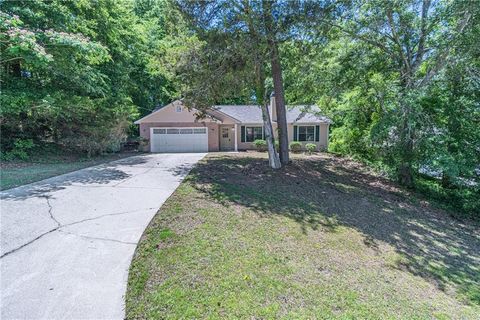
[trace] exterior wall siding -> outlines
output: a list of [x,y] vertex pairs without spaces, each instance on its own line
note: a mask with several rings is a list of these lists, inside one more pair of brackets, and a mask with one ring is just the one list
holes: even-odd
[[[328,138],[329,124],[323,123],[317,124],[319,123],[315,124],[298,124],[301,125],[319,125],[320,129],[319,140],[317,143],[316,141],[310,142],[312,141],[306,142],[299,142],[304,146],[308,143],[313,143],[317,145],[317,149],[320,150],[327,150],[328,148]],[[293,133],[294,129],[292,124],[288,124],[288,128],[287,129],[288,131],[289,143],[293,141]]]
[[[197,120],[194,110],[191,111],[184,107],[181,102],[177,100],[166,106],[160,110],[138,121],[139,124],[140,136],[150,141],[150,128],[155,127],[208,127],[208,148],[210,152],[220,151],[220,125],[231,124],[235,124],[232,119],[218,111],[213,111],[214,116],[223,123],[219,124],[212,118],[206,118],[201,120]],[[325,123],[308,123],[298,125],[319,125],[320,129],[319,142],[300,142],[304,145],[307,143],[316,143],[318,150],[328,150],[328,144],[329,124]],[[236,128],[237,147],[239,151],[256,149],[252,142],[241,142],[241,126],[264,126],[260,123],[237,123]],[[289,143],[293,141],[293,124],[288,124],[287,128]],[[277,122],[272,123],[275,139],[278,140]],[[177,112],[176,106],[182,106],[181,112]],[[276,114],[270,115],[275,118]],[[271,110],[276,110],[272,106]]]
[[[318,150],[328,150],[328,138],[329,124],[323,123],[318,124],[311,124],[320,126],[320,131],[319,140],[321,141],[315,142],[300,142],[304,145],[308,143],[313,143],[317,145]],[[252,142],[241,142],[241,126],[258,126],[258,124],[238,124],[237,129],[237,136],[238,150],[242,151],[245,150],[254,150],[255,148]],[[287,127],[288,135],[288,139],[289,143],[293,141],[293,125],[288,123]],[[277,124],[273,123],[272,125],[275,139],[278,139]],[[309,123],[304,125],[310,125]]]

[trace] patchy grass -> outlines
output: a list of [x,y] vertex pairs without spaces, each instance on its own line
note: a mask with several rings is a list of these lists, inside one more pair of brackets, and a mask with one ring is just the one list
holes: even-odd
[[55,176],[84,168],[115,160],[134,155],[133,153],[115,153],[87,158],[84,156],[72,154],[66,155],[53,154],[49,155],[41,155],[37,157],[32,157],[32,161],[10,161],[0,163],[0,190],[9,189]]
[[357,163],[325,154],[313,156],[294,155],[292,164],[278,172],[269,169],[263,153],[245,153],[233,155],[215,154],[209,156],[197,166],[158,212],[144,234],[131,265],[126,302],[126,314],[128,319],[227,318],[304,318],[340,318],[477,319],[480,312],[480,241],[478,226],[453,220],[449,215],[432,207],[425,201],[409,201],[413,195],[370,173]]

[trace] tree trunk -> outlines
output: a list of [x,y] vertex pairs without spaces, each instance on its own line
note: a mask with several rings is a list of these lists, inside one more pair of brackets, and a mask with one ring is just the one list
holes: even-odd
[[272,75],[274,85],[275,99],[275,104],[277,119],[279,147],[280,160],[282,165],[289,164],[288,136],[285,101],[282,75],[282,71],[277,43],[275,37],[274,23],[272,13],[271,2],[267,0],[263,0],[262,2],[264,22],[267,35],[268,48],[270,52]]
[[398,172],[398,180],[400,184],[410,188],[412,188],[414,185],[413,171],[410,163],[406,162],[402,162],[399,167]]
[[267,143],[269,159],[270,166],[274,169],[278,169],[282,167],[279,156],[275,150],[273,132],[271,120],[269,115],[268,104],[269,106],[268,100],[262,105],[262,116],[264,125],[264,129],[265,139]]
[[268,107],[269,103],[267,92],[265,86],[265,71],[261,60],[257,51],[255,58],[255,63],[254,67],[255,73],[256,86],[255,90],[256,94],[256,99],[261,108],[264,127],[264,133],[267,144],[269,160],[269,164],[273,169],[277,169],[281,168],[281,163],[278,155],[275,149],[274,138],[271,120]]
[[20,61],[16,61],[10,65],[10,68],[12,76],[17,77],[21,77],[21,66]]
[[444,189],[454,189],[455,187],[455,185],[453,181],[451,176],[448,173],[444,172],[443,171],[442,176],[441,184]]
[[286,115],[286,108],[285,104],[283,82],[281,65],[279,60],[278,47],[276,42],[271,41],[270,45],[271,53],[271,60],[272,74],[274,86],[275,98],[275,105],[277,118],[278,132],[279,148],[279,152],[280,160],[282,165],[287,165],[289,162],[288,137],[288,133]]
[[[414,158],[414,148],[413,141],[414,137],[413,132],[413,128],[410,128],[409,124],[410,110],[410,106],[403,102],[401,103],[402,109],[402,114],[403,118],[400,130],[400,139],[399,143],[400,151],[399,149],[400,163],[397,173],[399,183],[407,187],[412,188],[414,187],[414,177],[412,165]],[[407,100],[403,97],[401,97],[402,101]]]

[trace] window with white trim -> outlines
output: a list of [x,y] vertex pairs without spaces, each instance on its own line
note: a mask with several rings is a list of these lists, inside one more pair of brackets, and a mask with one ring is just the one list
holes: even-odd
[[178,105],[176,107],[176,112],[182,112],[182,106]]

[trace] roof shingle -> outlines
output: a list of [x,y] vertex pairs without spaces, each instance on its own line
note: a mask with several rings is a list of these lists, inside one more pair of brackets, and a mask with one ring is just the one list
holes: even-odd
[[[243,123],[263,123],[261,108],[257,105],[216,105],[211,109],[219,111]],[[316,106],[287,106],[287,123],[331,123],[331,120],[327,117],[320,114],[320,109]]]

